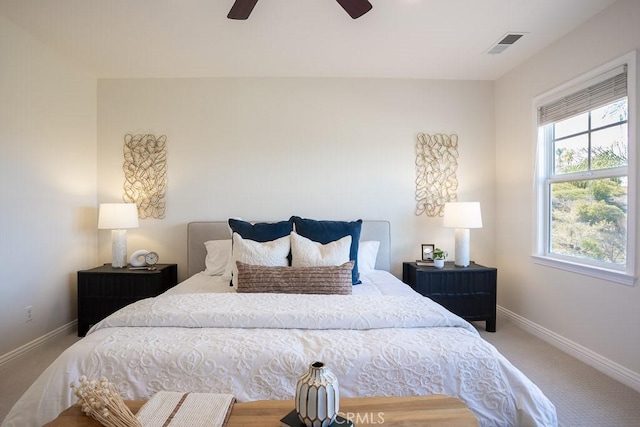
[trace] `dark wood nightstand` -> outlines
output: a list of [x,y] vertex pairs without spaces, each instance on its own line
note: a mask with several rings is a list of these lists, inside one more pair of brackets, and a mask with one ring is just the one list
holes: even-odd
[[157,264],[155,270],[130,270],[126,268],[112,268],[110,263],[89,270],[77,271],[78,323],[78,336],[85,336],[91,326],[124,306],[141,299],[156,296],[177,284],[177,264]]
[[469,321],[486,321],[486,330],[490,332],[496,332],[497,269],[476,264],[472,262],[468,267],[456,267],[453,262],[447,262],[442,270],[429,266],[419,266],[414,262],[404,262],[403,267],[403,281],[419,293],[432,299],[452,312]]

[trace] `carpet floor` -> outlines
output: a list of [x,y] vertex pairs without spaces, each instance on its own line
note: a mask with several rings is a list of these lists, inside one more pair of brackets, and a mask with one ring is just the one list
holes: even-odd
[[556,407],[560,427],[640,427],[640,393],[606,375],[540,339],[528,333],[506,318],[498,317],[497,332],[493,333],[485,332],[483,322],[476,325],[482,337],[492,344],[520,370],[537,385]]

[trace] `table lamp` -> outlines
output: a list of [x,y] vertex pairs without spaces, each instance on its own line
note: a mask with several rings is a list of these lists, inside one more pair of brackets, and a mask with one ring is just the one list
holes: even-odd
[[443,226],[449,228],[455,228],[455,265],[459,267],[468,267],[470,263],[469,258],[470,232],[469,228],[482,228],[482,222],[481,211],[479,202],[460,202],[456,203],[445,203]]
[[112,268],[123,268],[127,266],[127,250],[126,229],[139,227],[137,204],[129,203],[101,203],[99,209],[98,229],[112,229]]

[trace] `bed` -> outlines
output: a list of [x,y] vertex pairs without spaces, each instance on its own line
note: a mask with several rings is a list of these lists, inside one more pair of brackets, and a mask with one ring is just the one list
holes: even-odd
[[482,339],[473,326],[429,299],[416,293],[390,273],[390,224],[385,221],[363,221],[358,238],[362,248],[376,242],[377,250],[359,255],[359,284],[352,285],[347,295],[328,295],[285,293],[239,293],[239,284],[231,287],[227,275],[209,275],[209,252],[204,242],[229,241],[230,231],[227,222],[191,222],[187,227],[189,278],[160,296],[139,301],[115,313],[94,326],[85,337],[65,351],[42,374],[16,404],[3,422],[3,426],[41,426],[76,401],[68,384],[83,374],[93,378],[104,376],[116,384],[126,399],[144,399],[161,390],[231,393],[240,401],[293,398],[296,380],[316,359],[324,362],[339,379],[341,397],[422,395],[440,393],[459,397],[477,415],[481,426],[557,426],[556,409],[542,392],[491,345]]

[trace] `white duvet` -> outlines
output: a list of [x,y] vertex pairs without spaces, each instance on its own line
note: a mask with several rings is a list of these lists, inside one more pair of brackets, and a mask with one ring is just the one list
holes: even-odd
[[483,339],[470,324],[428,299],[420,296],[387,272],[375,272],[364,277],[351,296],[267,294],[237,294],[225,284],[203,277],[189,281],[158,297],[137,302],[115,313],[92,328],[88,335],[63,353],[37,380],[14,407],[2,426],[40,426],[75,402],[68,384],[83,374],[96,378],[103,376],[117,384],[125,399],[147,398],[160,390],[231,393],[240,401],[293,398],[297,378],[316,360],[324,362],[339,379],[341,397],[404,396],[440,393],[457,396],[467,404],[484,426],[553,426],[557,424],[555,409],[539,389]]

